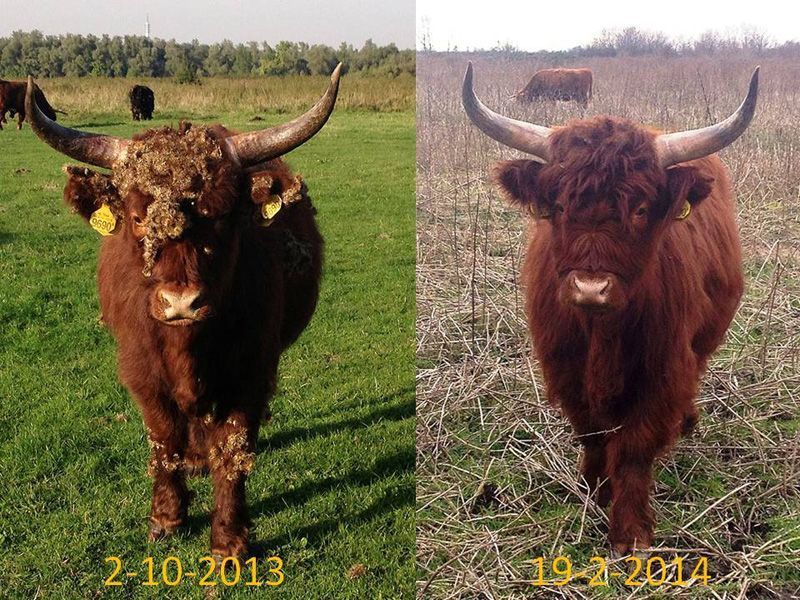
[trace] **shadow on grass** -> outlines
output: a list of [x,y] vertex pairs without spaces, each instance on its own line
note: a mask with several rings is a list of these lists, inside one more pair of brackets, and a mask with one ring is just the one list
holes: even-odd
[[[406,419],[414,416],[416,409],[415,397],[412,388],[407,388],[381,398],[381,406],[367,414],[330,422],[324,422],[304,427],[298,427],[270,435],[264,440],[260,440],[257,454],[280,449],[299,441],[318,436],[322,436],[341,431],[359,429],[372,425],[381,421],[394,421]],[[399,404],[385,405],[396,399],[405,397],[409,396],[408,400]],[[341,412],[349,412],[344,407]]]
[[16,235],[10,232],[0,231],[0,245],[7,244],[13,242],[16,237]]
[[189,509],[189,513],[183,525],[180,529],[180,535],[188,539],[199,536],[203,531],[205,529],[210,527],[211,520],[211,516],[210,512],[197,512],[193,502]]
[[[252,519],[267,518],[272,514],[285,510],[299,507],[314,497],[342,487],[359,487],[373,485],[392,476],[403,476],[414,472],[416,456],[414,445],[408,447],[378,461],[370,468],[351,471],[341,477],[329,477],[317,480],[295,489],[249,502],[249,512]],[[348,523],[364,522],[402,506],[415,504],[415,492],[413,484],[400,486],[386,494],[382,500],[374,503],[367,509],[350,518],[346,519]],[[275,549],[292,538],[303,537],[321,536],[335,529],[344,519],[322,521],[317,524],[293,530],[275,538],[254,544],[252,550],[252,556],[262,556],[261,551],[265,552],[269,549]],[[187,537],[192,537],[197,535],[210,525],[210,513],[195,512],[190,508],[182,534]]]
[[392,512],[402,507],[415,505],[415,490],[413,484],[397,487],[389,490],[362,510],[351,514],[343,514],[334,519],[326,519],[310,525],[292,530],[278,536],[252,543],[250,555],[260,559],[273,554],[278,549],[290,543],[292,539],[307,538],[309,546],[318,546],[323,537],[338,530],[344,522],[352,528],[369,522],[381,516]]
[[415,451],[412,444],[408,447],[377,461],[371,468],[353,470],[340,477],[328,477],[314,481],[295,489],[264,498],[252,505],[253,514],[267,515],[273,513],[305,503],[315,496],[323,494],[336,488],[347,486],[361,486],[372,485],[391,476],[402,475],[415,471]]
[[[378,461],[370,468],[350,471],[341,477],[329,477],[317,480],[295,489],[249,502],[250,518],[261,518],[288,508],[299,507],[313,498],[340,487],[356,487],[373,485],[392,476],[406,475],[415,471],[416,454],[412,436],[408,447]],[[406,388],[381,398],[384,404],[367,414],[346,419],[287,430],[261,441],[257,450],[258,454],[278,449],[309,438],[349,430],[363,429],[382,421],[397,421],[413,417],[416,409],[412,388]],[[393,490],[366,509],[347,519],[348,523],[366,522],[381,514],[390,512],[398,507],[415,504],[415,491],[412,484]],[[317,524],[295,530],[266,541],[253,543],[251,556],[264,557],[268,550],[284,544],[290,539],[297,537],[320,537],[340,526],[341,520],[326,520]],[[210,525],[210,514],[194,512],[190,508],[183,534],[189,537],[196,536]],[[385,407],[386,403],[411,395],[409,400]],[[348,412],[347,407],[343,407],[340,413]]]

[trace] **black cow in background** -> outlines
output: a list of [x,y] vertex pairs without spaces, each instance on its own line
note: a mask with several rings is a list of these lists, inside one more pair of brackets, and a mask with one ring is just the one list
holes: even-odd
[[133,119],[137,121],[142,120],[151,120],[154,108],[154,92],[148,87],[140,85],[135,85],[130,90],[128,95],[129,97]]

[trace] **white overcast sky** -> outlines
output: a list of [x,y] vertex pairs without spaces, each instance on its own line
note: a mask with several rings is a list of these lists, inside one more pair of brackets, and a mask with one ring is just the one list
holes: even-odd
[[7,36],[13,31],[38,29],[47,34],[62,34],[66,33],[123,35],[132,34],[144,35],[145,14],[149,13],[152,37],[182,41],[196,39],[208,43],[229,39],[235,42],[266,41],[272,44],[280,40],[299,41],[337,46],[344,41],[359,47],[370,37],[379,46],[394,42],[400,48],[413,48],[415,44],[415,0],[89,0],[0,0],[0,36]]
[[722,33],[740,32],[743,26],[756,28],[766,33],[775,41],[800,40],[800,0],[662,0],[552,0],[542,1],[524,0],[417,0],[417,34],[418,48],[424,32],[429,32],[430,41],[436,50],[487,48],[507,43],[527,51],[565,49],[587,44],[604,29],[620,29],[629,25],[651,31],[660,31],[672,38],[692,39],[711,28]]

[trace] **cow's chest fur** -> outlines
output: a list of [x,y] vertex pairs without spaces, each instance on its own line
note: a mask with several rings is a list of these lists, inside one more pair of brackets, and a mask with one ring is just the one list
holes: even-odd
[[574,376],[580,388],[580,394],[569,394],[574,401],[581,404],[598,418],[605,420],[615,420],[626,405],[634,401],[647,385],[649,377],[659,377],[658,373],[645,373],[644,364],[645,360],[641,329],[618,320],[600,321],[589,319],[582,319],[577,337],[565,341],[565,346],[562,350],[565,363],[563,369]]

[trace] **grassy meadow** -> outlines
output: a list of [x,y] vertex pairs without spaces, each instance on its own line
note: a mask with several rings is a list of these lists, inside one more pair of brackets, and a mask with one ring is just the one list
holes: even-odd
[[[684,557],[692,569],[701,556],[708,560],[709,586],[630,587],[613,577],[606,587],[590,587],[585,577],[563,587],[534,587],[536,557],[545,557],[545,579],[557,579],[550,562],[559,555],[571,558],[574,571],[596,572],[589,559],[596,555],[609,559],[609,571],[627,572],[623,561],[611,562],[606,540],[607,518],[577,482],[579,450],[567,421],[546,403],[539,367],[531,356],[517,276],[524,252],[524,217],[503,203],[487,178],[492,162],[521,155],[489,139],[469,123],[460,102],[461,82],[468,60],[474,61],[476,94],[492,109],[515,118],[552,126],[594,114],[613,114],[667,130],[693,129],[727,117],[740,103],[756,61],[749,59],[595,59],[555,66],[516,56],[418,54],[417,155],[417,451],[418,597],[428,599],[616,598],[620,597],[765,598],[800,597],[800,268],[800,120],[800,64],[769,60],[761,63],[761,83],[756,117],[745,135],[720,154],[730,170],[737,200],[747,291],[724,346],[715,356],[698,395],[701,418],[697,431],[656,464],[653,504],[659,557]],[[574,103],[540,101],[526,106],[510,99],[538,68],[590,66],[594,73],[594,98],[585,112]],[[666,575],[675,581],[674,567]]]
[[[277,554],[284,560],[285,583],[277,588],[260,588],[260,594],[291,598],[398,598],[413,595],[414,575],[414,241],[414,143],[413,82],[344,77],[339,107],[317,137],[287,156],[288,163],[305,177],[326,243],[326,259],[320,304],[310,326],[282,359],[279,391],[272,404],[273,421],[262,427],[254,470],[246,492],[254,524],[250,532],[261,580],[268,579],[266,557]],[[97,234],[66,208],[60,196],[66,178],[59,168],[69,160],[38,141],[27,125],[19,133],[14,126],[0,133],[0,486],[0,598],[145,598],[251,597],[252,588],[240,585],[200,589],[195,577],[173,588],[142,586],[145,557],[154,556],[158,578],[161,561],[170,556],[179,557],[185,571],[202,571],[197,560],[209,553],[211,486],[207,478],[189,480],[196,492],[186,533],[153,545],[146,542],[151,481],[145,474],[149,452],[139,412],[117,380],[114,342],[100,324],[94,277],[99,241]],[[131,123],[125,97],[130,81],[89,79],[42,81],[51,104],[68,112],[64,124],[125,137],[149,127],[174,124],[185,115],[200,123],[220,122],[241,131],[282,123],[308,108],[323,93],[327,78],[256,80],[204,80],[201,87],[155,81],[156,120],[146,123]],[[117,589],[103,586],[112,569],[107,556],[120,556],[125,570],[141,573]]]
[[[267,113],[299,113],[309,108],[323,93],[329,80],[328,76],[298,76],[234,78],[202,78],[198,84],[179,84],[170,78],[127,78],[69,77],[37,80],[53,106],[68,113],[68,117],[83,114],[100,115],[121,114],[130,115],[130,111],[120,110],[127,106],[127,92],[134,83],[148,86],[154,91],[157,115],[167,119],[172,115],[213,120],[230,113],[257,116]],[[356,73],[345,75],[337,101],[337,110],[358,110],[384,112],[405,112],[414,110],[415,78],[405,75],[395,78],[386,78]]]

